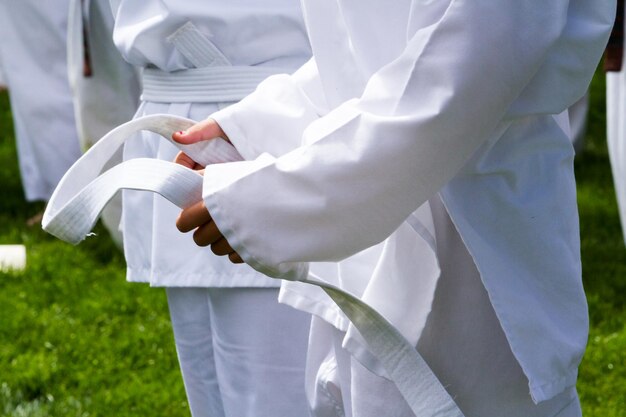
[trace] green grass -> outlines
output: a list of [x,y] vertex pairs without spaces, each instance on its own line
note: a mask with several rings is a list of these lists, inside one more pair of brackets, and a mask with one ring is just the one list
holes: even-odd
[[592,83],[588,134],[585,150],[576,162],[579,207],[581,219],[581,247],[583,259],[583,279],[588,298],[591,323],[589,343],[580,371],[578,388],[586,417],[626,417],[626,252],[622,238],[606,143],[605,106],[605,86],[603,74],[598,73]]
[[[26,227],[25,220],[43,208],[41,204],[24,203],[15,156],[15,148],[7,96],[4,92],[0,96],[0,244],[21,243],[27,246],[28,266],[24,272],[0,273],[0,416],[182,416],[189,415],[177,364],[163,291],[124,282],[124,259],[110,242],[102,228],[95,229],[100,238],[90,238],[76,248],[48,236],[37,227]],[[591,319],[590,342],[581,368],[578,387],[586,417],[626,417],[626,312],[624,298],[626,291],[626,252],[621,235],[605,141],[604,79],[599,73],[592,85],[591,108],[586,149],[576,162],[579,187],[584,281],[588,296]]]
[[8,417],[29,416],[189,416],[177,362],[164,291],[125,282],[125,260],[99,225],[96,230],[100,238],[91,238],[75,248],[44,233],[39,226],[27,227],[25,221],[43,208],[42,204],[28,204],[24,202],[15,155],[15,147],[7,93],[1,93],[0,101],[0,244],[24,244],[27,248],[27,268],[22,272],[0,273],[0,416]]

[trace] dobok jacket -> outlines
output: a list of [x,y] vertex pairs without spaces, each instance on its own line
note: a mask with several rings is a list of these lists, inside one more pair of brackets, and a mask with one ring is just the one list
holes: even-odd
[[[587,338],[588,317],[582,285],[572,146],[561,113],[585,93],[608,36],[615,13],[615,1],[557,0],[553,1],[483,0],[399,1],[303,0],[304,14],[315,58],[291,76],[270,77],[247,99],[213,115],[247,161],[208,166],[204,175],[204,201],[219,229],[248,264],[271,276],[294,281],[311,272],[357,294],[387,317],[410,341],[417,342],[432,301],[438,268],[427,201],[438,192],[475,262],[513,352],[529,380],[533,400],[543,401],[574,385]],[[331,302],[316,290],[302,285],[285,285],[282,296],[285,302],[319,315],[344,330],[350,330]],[[365,260],[350,264],[355,254]],[[361,348],[352,347],[357,358]]]

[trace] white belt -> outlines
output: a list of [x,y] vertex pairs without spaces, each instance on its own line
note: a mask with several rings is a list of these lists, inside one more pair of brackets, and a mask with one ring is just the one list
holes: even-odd
[[[184,146],[171,141],[170,136],[174,131],[186,129],[195,122],[186,119],[165,115],[153,115],[134,120],[115,129],[105,136],[74,164],[65,175],[54,192],[45,211],[42,224],[45,231],[76,245],[87,236],[107,202],[115,193],[124,188],[140,189],[159,193],[176,205],[182,208],[201,200],[202,177],[192,170],[170,162],[148,159],[133,159],[120,164],[99,176],[102,167],[130,135],[139,130],[148,130],[160,134],[201,164],[205,164],[233,161],[242,159],[235,149],[224,140],[215,140]],[[417,417],[463,417],[462,413],[418,352],[391,324],[376,311],[356,297],[326,282],[310,277],[301,281],[323,288],[355,326],[365,341],[370,351],[384,368],[387,377],[393,381]]]
[[286,70],[273,67],[239,66],[211,66],[213,67],[195,68],[171,72],[167,72],[152,68],[144,68],[142,80],[143,84],[142,100],[147,101],[172,103],[177,102],[227,102],[238,101],[254,91],[258,84],[266,78],[277,73],[284,73]]
[[187,22],[168,37],[168,42],[172,43],[178,52],[196,67],[194,68],[170,72],[163,71],[153,68],[145,68],[142,75],[143,87],[142,100],[147,101],[172,103],[179,102],[212,102],[216,103],[238,101],[254,91],[260,82],[272,75],[286,72],[284,68],[253,66],[233,66],[230,62],[214,44],[190,22]]

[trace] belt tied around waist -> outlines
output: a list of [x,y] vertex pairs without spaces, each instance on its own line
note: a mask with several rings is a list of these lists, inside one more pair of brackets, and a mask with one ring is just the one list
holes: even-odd
[[143,89],[141,99],[145,101],[173,103],[180,102],[229,102],[238,101],[254,91],[260,82],[272,75],[287,72],[283,69],[274,67],[246,66],[212,66],[208,67],[197,68],[168,72],[153,68],[144,68],[142,75]]

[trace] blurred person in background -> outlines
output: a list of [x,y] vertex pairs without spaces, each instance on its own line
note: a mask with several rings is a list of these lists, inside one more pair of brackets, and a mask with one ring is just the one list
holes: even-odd
[[[114,21],[108,0],[70,0],[70,10],[68,26],[68,75],[74,101],[75,115],[81,150],[86,151],[110,130],[132,119],[139,105],[140,85],[138,69],[125,61],[115,46],[112,37]],[[119,192],[107,205],[100,217],[116,243],[121,248],[123,240],[120,227],[122,207],[122,196]],[[122,148],[118,153],[111,158],[105,169],[122,161]]]
[[[69,0],[54,0],[42,2],[31,0],[16,1],[0,0],[0,55],[6,83],[8,87],[16,137],[19,164],[25,196],[28,201],[47,201],[64,173],[81,155],[75,123],[73,103],[67,77],[66,40]],[[30,224],[39,223],[41,214],[29,220]]]

